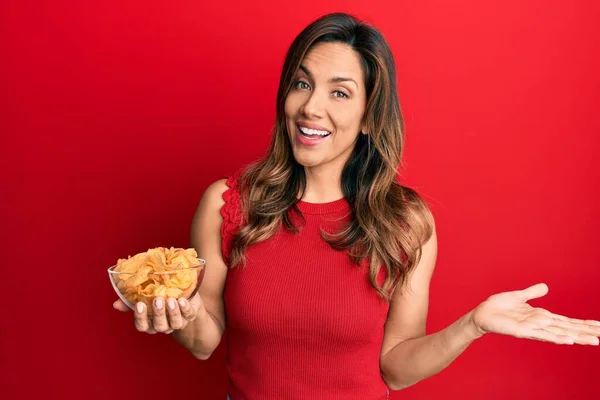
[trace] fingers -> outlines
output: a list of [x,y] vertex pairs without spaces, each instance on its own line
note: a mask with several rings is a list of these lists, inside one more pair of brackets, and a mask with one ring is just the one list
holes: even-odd
[[557,319],[553,319],[552,325],[562,328],[576,331],[587,334],[593,335],[600,336],[600,326],[590,325],[580,320],[582,322],[574,322],[569,320]]
[[183,318],[180,311],[180,308],[175,298],[171,297],[167,299],[167,308],[168,318],[170,325],[171,329],[176,330],[184,328],[184,323]]
[[114,308],[119,311],[124,312],[131,311],[130,309],[122,300],[118,299],[113,304],[113,308]]
[[524,321],[522,326],[529,330],[546,331],[556,335],[569,337],[577,344],[599,345],[599,341],[598,336],[600,336],[600,327],[592,323],[596,322],[569,318],[554,314],[544,309],[537,308],[532,310],[531,315]]
[[139,332],[154,333],[158,332],[168,334],[177,329],[183,329],[188,323],[196,318],[197,310],[190,302],[184,299],[177,300],[171,297],[166,299],[157,296],[152,303],[152,315],[148,315],[148,311],[146,305],[141,302],[137,303],[134,312],[134,325]]
[[570,338],[575,344],[586,345],[598,345],[599,341],[597,337],[589,334],[583,333],[579,331],[562,328],[554,326],[543,327],[543,331],[548,332],[557,336],[561,336]]
[[547,331],[545,327],[544,329],[533,329],[527,332],[523,337],[558,344],[564,344],[571,345],[576,342],[570,336],[558,334],[553,332]]
[[193,307],[190,302],[184,299],[179,299],[179,304],[181,312],[183,318],[189,322],[194,320],[196,318],[197,314],[197,308]]
[[565,317],[565,316],[554,314],[542,308],[534,308],[528,320],[538,325],[537,327],[542,327],[551,326],[560,328],[565,330],[598,337],[600,334],[600,322],[593,320],[585,320]]
[[590,326],[599,327],[600,327],[600,321],[592,320],[586,320],[571,318],[561,315],[556,314],[552,314],[553,318],[557,320],[566,321],[575,324],[582,324]]
[[574,338],[578,344],[584,344],[597,345],[599,344],[600,328],[595,326],[591,326],[583,324],[578,324],[560,320],[553,320],[551,325],[544,328],[553,332],[562,333]]
[[157,332],[166,333],[170,330],[170,327],[166,315],[165,306],[165,302],[162,297],[158,297],[154,299],[153,306],[153,311],[152,324],[154,328]]
[[547,285],[543,283],[539,283],[529,287],[523,290],[515,292],[521,301],[526,301],[530,301],[529,300],[542,297],[548,293],[549,289]]
[[151,325],[147,313],[147,309],[144,303],[138,302],[134,310],[134,324],[137,330],[141,332],[144,332],[152,334],[156,332]]

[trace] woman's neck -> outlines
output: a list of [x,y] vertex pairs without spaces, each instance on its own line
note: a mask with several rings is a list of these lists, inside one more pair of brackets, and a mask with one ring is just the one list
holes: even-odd
[[305,167],[306,183],[306,189],[302,200],[311,203],[326,203],[340,199],[344,196],[341,187],[341,172],[324,166],[317,167]]

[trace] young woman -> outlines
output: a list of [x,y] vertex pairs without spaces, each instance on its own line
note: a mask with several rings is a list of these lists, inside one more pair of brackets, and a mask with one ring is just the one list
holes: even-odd
[[[446,328],[434,334],[425,335],[430,280],[434,269],[437,247],[434,219],[419,194],[396,181],[404,143],[404,127],[397,94],[394,59],[385,40],[377,30],[344,13],[324,16],[304,29],[291,45],[283,67],[277,99],[277,120],[269,149],[262,160],[226,180],[217,181],[205,191],[192,224],[192,244],[208,265],[199,293],[191,301],[156,298],[152,320],[141,302],[134,314],[135,324],[139,331],[170,333],[199,359],[207,359],[219,343],[227,325],[228,390],[231,399],[381,399],[444,369],[475,340],[488,332],[564,344],[598,344],[600,322],[574,320],[528,305],[526,301],[545,295],[548,289],[543,283],[518,291],[495,294]],[[126,311],[126,307],[118,301],[114,307]]]

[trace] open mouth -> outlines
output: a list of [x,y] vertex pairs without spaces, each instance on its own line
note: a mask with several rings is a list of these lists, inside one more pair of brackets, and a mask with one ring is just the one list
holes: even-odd
[[330,135],[332,133],[331,132],[323,130],[318,130],[306,128],[307,127],[298,126],[299,131],[301,135],[309,139],[316,140],[324,138]]

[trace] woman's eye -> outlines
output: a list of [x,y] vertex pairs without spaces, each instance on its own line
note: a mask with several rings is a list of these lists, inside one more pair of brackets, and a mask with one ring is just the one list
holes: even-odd
[[344,92],[342,91],[335,91],[334,94],[335,97],[340,98],[346,98],[350,97]]
[[302,81],[296,81],[294,85],[297,89],[306,90],[310,88],[310,87],[306,82]]
[[[310,85],[306,82],[301,80],[298,80],[294,82],[294,88],[298,90],[309,90],[311,89]],[[333,96],[336,98],[348,98],[349,96],[348,94],[342,91],[338,90],[337,90],[333,92]]]

